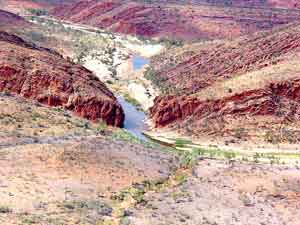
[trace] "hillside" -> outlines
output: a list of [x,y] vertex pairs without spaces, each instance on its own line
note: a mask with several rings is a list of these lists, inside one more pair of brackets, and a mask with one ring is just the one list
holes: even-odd
[[78,115],[93,120],[102,119],[108,124],[116,126],[122,126],[124,119],[124,112],[114,96],[100,80],[89,71],[83,67],[66,60],[60,55],[54,51],[31,44],[16,36],[5,32],[0,32],[0,75],[0,91],[10,93],[14,93],[50,106],[62,106],[67,109],[73,111]]
[[126,132],[116,128],[108,127],[101,123],[95,123],[79,117],[75,117],[69,112],[61,108],[51,108],[21,97],[0,93],[0,152],[2,156],[0,172],[3,180],[1,188],[0,223],[9,225],[20,224],[38,224],[42,225],[65,224],[73,225],[75,220],[77,224],[98,224],[103,220],[113,216],[115,204],[110,198],[113,194],[122,190],[135,183],[147,180],[165,179],[178,163],[172,154],[162,152],[158,149],[150,148],[137,143],[131,143],[119,137],[121,134],[129,136]]
[[259,33],[251,36],[243,37],[231,42],[210,42],[202,44],[187,45],[185,48],[171,50],[153,59],[153,66],[156,73],[156,78],[162,82],[164,87],[170,86],[174,88],[174,91],[186,94],[191,94],[196,92],[211,85],[215,82],[231,78],[239,74],[262,69],[271,65],[275,65],[284,60],[291,53],[299,52],[299,25],[293,24],[270,32]]
[[21,17],[17,15],[0,9],[0,25],[1,29],[11,29],[15,27],[20,27],[24,28],[29,26],[29,23],[26,21]]
[[58,5],[75,2],[77,0],[0,0],[0,8],[14,13],[24,13],[28,10],[26,9],[49,9]]
[[218,42],[203,44],[195,44],[179,50],[174,49],[153,59],[152,67],[146,76],[157,84],[166,95],[156,98],[154,105],[150,110],[153,121],[156,127],[163,127],[167,126],[183,133],[197,137],[205,136],[222,138],[228,141],[254,141],[258,143],[268,142],[273,143],[286,143],[293,144],[298,143],[299,126],[298,122],[300,101],[299,94],[300,71],[298,66],[300,49],[300,25],[294,24],[269,32],[259,33],[229,42]]
[[260,7],[269,8],[281,8],[294,9],[298,9],[300,6],[300,2],[297,0],[291,0],[285,1],[287,0],[267,0],[263,1],[259,0],[251,0],[249,1],[241,0],[194,0],[192,2],[200,4],[207,4],[225,6],[232,6],[245,7],[262,8]]
[[148,37],[191,40],[208,39],[231,38],[261,30],[270,29],[276,26],[299,20],[300,16],[300,11],[294,10],[290,10],[263,8],[256,8],[258,9],[237,7],[234,5],[230,7],[226,6],[201,4],[176,4],[158,3],[148,4],[141,1],[107,1],[92,0],[88,1],[80,1],[73,4],[67,4],[64,6],[59,6],[52,10],[51,14],[60,19],[95,26],[101,28],[105,28],[111,31],[127,34],[131,34]]

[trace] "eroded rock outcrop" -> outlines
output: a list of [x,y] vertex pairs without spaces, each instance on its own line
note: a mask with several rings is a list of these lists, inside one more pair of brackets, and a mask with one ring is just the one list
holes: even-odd
[[218,118],[233,117],[242,116],[246,117],[267,116],[281,117],[285,120],[290,121],[300,117],[300,79],[289,81],[278,83],[272,83],[268,86],[262,89],[246,91],[227,97],[220,99],[208,101],[202,101],[194,97],[182,96],[178,97],[176,96],[156,97],[153,108],[150,108],[150,115],[154,122],[156,127],[163,127],[175,123],[180,123],[189,119],[194,121],[207,120]]
[[57,53],[45,48],[41,48],[27,42],[16,36],[4,32],[0,32],[0,91],[5,92],[14,93],[29,99],[37,100],[37,101],[50,106],[62,106],[74,112],[80,116],[92,120],[96,120],[101,119],[110,125],[123,127],[124,115],[122,108],[114,96],[101,81],[88,70],[65,59]]

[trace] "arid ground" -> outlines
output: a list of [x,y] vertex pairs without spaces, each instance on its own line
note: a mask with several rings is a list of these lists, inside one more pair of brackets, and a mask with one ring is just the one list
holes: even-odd
[[297,1],[285,1],[195,0],[191,1],[163,0],[144,1],[140,0],[66,0],[36,0],[0,1],[0,210],[0,225],[252,225],[300,225],[300,219],[300,93],[299,59],[300,45],[299,5]]

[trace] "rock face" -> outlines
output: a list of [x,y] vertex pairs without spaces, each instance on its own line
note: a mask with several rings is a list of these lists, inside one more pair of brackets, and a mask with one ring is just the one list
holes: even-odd
[[190,98],[187,96],[178,97],[174,96],[168,96],[164,97],[157,97],[155,98],[153,107],[150,108],[150,114],[151,118],[153,118],[156,127],[161,127],[170,124],[179,120],[182,120],[187,117],[192,115],[200,104],[202,103],[196,98]]
[[[242,8],[237,4],[228,5],[211,3],[205,4],[194,1],[195,5],[189,1],[153,1],[157,4],[147,4],[140,1],[134,1],[128,0],[122,1],[118,0],[110,1],[106,0],[102,1],[96,0],[83,0],[75,3],[57,7],[53,10],[50,13],[58,18],[78,23],[86,24],[102,28],[110,29],[112,31],[127,34],[131,34],[149,37],[153,37],[190,40],[200,39],[231,38],[261,30],[269,29],[279,25],[298,20],[300,19],[300,12],[296,11],[273,10],[261,7],[254,10],[246,7]],[[168,2],[174,3],[169,5]]]
[[122,108],[119,104],[114,96],[100,80],[89,71],[83,67],[66,60],[57,53],[45,48],[38,47],[33,44],[29,43],[14,35],[9,34],[5,32],[0,32],[0,91],[5,92],[14,93],[29,99],[36,100],[41,103],[51,106],[62,106],[72,111],[82,117],[92,120],[96,120],[101,119],[110,125],[123,127],[124,115]]
[[153,107],[149,110],[157,128],[158,127],[165,126],[175,122],[179,122],[191,117],[195,120],[212,119],[225,117],[229,115],[234,116],[280,116],[289,122],[300,118],[300,79],[296,80],[283,82],[281,83],[271,84],[263,89],[247,91],[226,98],[210,101],[201,101],[197,98],[184,96],[182,97],[171,96],[163,97],[157,97]]

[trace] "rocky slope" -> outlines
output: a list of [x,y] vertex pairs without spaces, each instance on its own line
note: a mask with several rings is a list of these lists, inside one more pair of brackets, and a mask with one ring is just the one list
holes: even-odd
[[153,66],[148,77],[156,82],[167,95],[156,98],[154,106],[150,110],[153,121],[156,127],[162,127],[169,126],[190,135],[201,136],[210,136],[251,140],[259,139],[260,141],[298,143],[297,135],[299,131],[299,97],[300,73],[298,64],[300,47],[300,26],[294,24],[271,32],[259,33],[247,38],[243,38],[230,42],[222,42],[210,44],[192,45],[181,51],[174,50],[153,59]]
[[300,17],[300,11],[277,10],[266,8],[258,8],[254,10],[250,8],[243,8],[232,6],[221,6],[194,4],[172,4],[162,3],[148,4],[141,1],[107,1],[91,0],[89,1],[81,1],[63,6],[56,7],[51,13],[58,18],[108,29],[114,32],[144,36],[149,37],[157,37],[175,39],[195,40],[198,39],[230,38],[264,29],[270,29],[277,25],[284,24],[293,21],[297,21]]
[[21,17],[17,15],[0,9],[0,26],[3,30],[5,28],[20,27],[28,27],[29,25],[30,24]]
[[78,115],[91,120],[103,119],[108,125],[119,126],[123,126],[124,114],[122,109],[113,95],[100,80],[89,71],[83,67],[75,64],[65,59],[57,53],[45,48],[38,47],[33,44],[29,43],[18,37],[4,32],[0,32],[0,75],[0,91],[4,92],[15,93],[19,95],[42,103],[51,106],[61,106],[76,113]]
[[77,0],[0,0],[0,8],[14,13],[27,13],[25,12],[29,9],[49,9],[58,5],[62,4],[75,2]]
[[256,8],[260,7],[271,8],[279,8],[298,9],[300,6],[300,2],[297,0],[288,0],[290,1],[282,0],[264,0],[266,1],[256,0],[245,1],[243,0],[213,0],[215,1],[207,0],[193,0],[192,2],[200,4],[209,4],[225,6],[230,6],[247,7],[251,7]]
[[299,52],[300,47],[299,36],[300,38],[299,24],[293,24],[272,31],[272,32],[259,33],[254,35],[245,37],[229,42],[216,42],[192,45],[182,49],[175,49],[154,58],[154,64],[153,64],[157,79],[163,82],[164,86],[172,86],[173,91],[189,94],[195,93],[202,89],[207,87],[218,81],[226,80],[240,74],[246,73],[252,71],[259,70],[286,60],[287,55],[292,53]]

